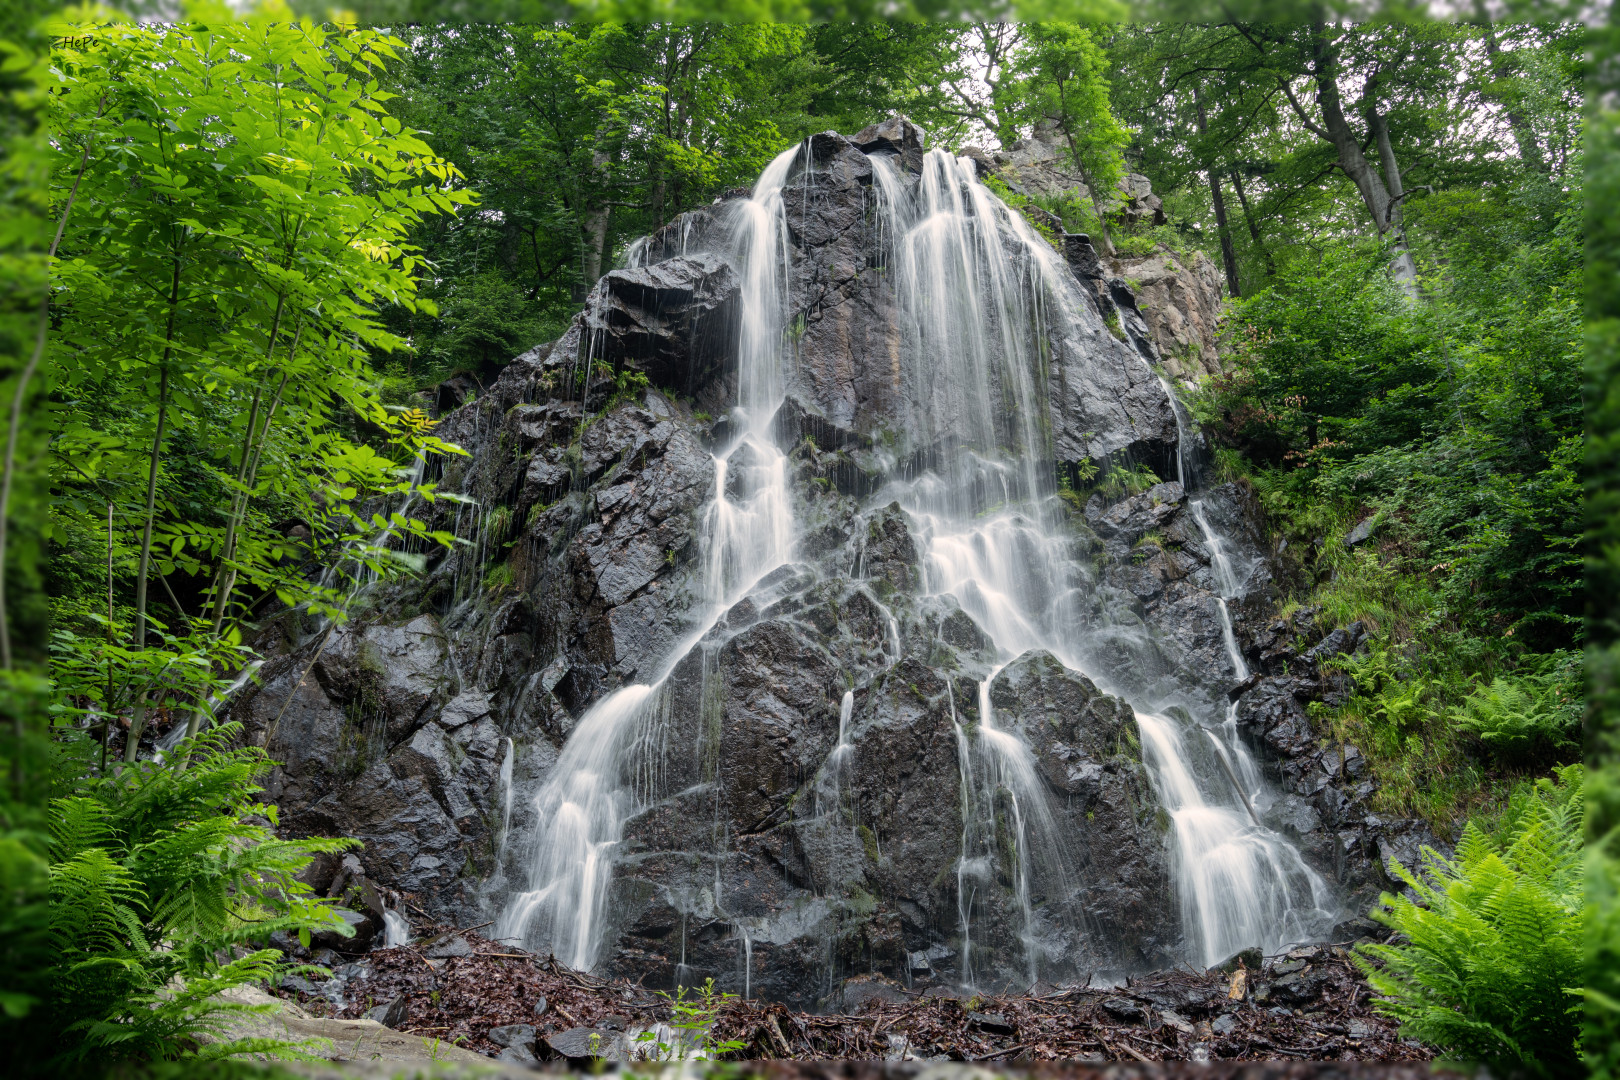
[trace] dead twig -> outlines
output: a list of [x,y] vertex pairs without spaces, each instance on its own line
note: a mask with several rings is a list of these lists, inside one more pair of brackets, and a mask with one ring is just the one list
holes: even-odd
[[1020,1043],[1012,1047],[1002,1050],[995,1051],[989,1054],[977,1057],[968,1058],[967,1060],[974,1061],[988,1061],[1000,1057],[1004,1057],[1017,1052],[1028,1049],[1028,1044],[1024,1043]]

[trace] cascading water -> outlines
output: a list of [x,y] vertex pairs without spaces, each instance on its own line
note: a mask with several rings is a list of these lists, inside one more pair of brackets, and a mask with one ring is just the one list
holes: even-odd
[[[1141,657],[1157,656],[1152,635],[1102,586],[1091,560],[1081,555],[1054,479],[1046,372],[1055,355],[1109,342],[1107,327],[1054,249],[977,180],[973,162],[934,150],[913,180],[885,153],[872,154],[875,226],[885,245],[884,272],[896,302],[897,369],[906,364],[906,453],[887,452],[888,467],[866,510],[898,504],[918,545],[924,601],[966,611],[991,646],[975,695],[948,693],[957,754],[962,828],[955,870],[961,978],[1039,978],[1058,958],[1047,897],[1073,894],[1076,872],[1025,731],[998,716],[993,693],[997,676],[1027,651],[1043,650],[1136,706],[1145,764],[1173,827],[1174,870],[1189,950],[1205,964],[1249,945],[1273,946],[1310,935],[1332,906],[1326,887],[1284,840],[1258,824],[1267,799],[1258,769],[1238,738],[1233,711],[1213,726],[1202,725]],[[788,368],[788,285],[795,272],[782,192],[803,148],[795,148],[772,161],[749,198],[724,204],[730,249],[741,278],[736,399],[729,442],[714,454],[714,493],[703,514],[697,547],[701,596],[689,630],[646,680],[613,691],[585,711],[533,801],[537,821],[524,888],[510,896],[495,933],[588,970],[600,956],[614,858],[627,822],[660,795],[657,771],[671,725],[669,675],[736,603],[792,557],[796,539],[787,459],[771,435]],[[825,828],[846,797],[847,771],[857,759],[853,691],[840,700],[838,738],[814,779],[813,818]],[[1224,605],[1244,588],[1241,573],[1197,498],[1188,507],[1205,538],[1230,661],[1239,679],[1246,673]],[[762,925],[724,912],[717,867],[707,910],[731,922],[742,952],[742,989],[753,991],[755,945],[769,939]],[[893,671],[911,638],[872,581],[854,583],[884,619],[883,663]],[[991,916],[1018,924],[1013,961],[986,934]],[[854,577],[865,580],[864,540],[857,542]],[[678,976],[687,964],[684,908]],[[638,266],[649,252],[640,244],[630,258]],[[703,643],[705,679],[714,653]]]
[[958,869],[962,977],[973,982],[973,893],[987,889],[996,863],[997,810],[1004,806],[1012,823],[1011,879],[1023,926],[1024,966],[1033,983],[1041,957],[1030,894],[1037,874],[1058,889],[1068,874],[1063,848],[1028,747],[1015,732],[998,728],[988,689],[1001,668],[1028,649],[1049,648],[1073,668],[1082,666],[1072,647],[1082,627],[1078,599],[1087,581],[1055,519],[1052,481],[1041,421],[1045,404],[1035,377],[1043,368],[1042,340],[1048,333],[1076,328],[1047,326],[1048,300],[1055,295],[1072,303],[1067,275],[1048,246],[975,179],[972,163],[935,150],[926,156],[921,181],[910,190],[892,158],[874,158],[882,214],[895,250],[893,275],[907,343],[919,370],[915,426],[935,448],[929,469],[916,478],[894,475],[875,501],[899,501],[917,527],[925,546],[926,587],[931,594],[952,596],[993,641],[999,662],[978,687],[978,723],[957,726],[965,827]]
[[505,751],[498,775],[501,790],[502,826],[499,841],[500,848],[504,850],[509,836],[513,795],[513,773],[515,754],[515,743],[511,738],[507,738]]
[[849,727],[854,707],[854,691],[846,691],[840,701],[838,738],[823,767],[822,780],[817,791],[817,815],[838,812],[844,769],[853,748],[850,738]]
[[715,489],[701,526],[704,602],[690,634],[672,649],[651,680],[622,687],[588,708],[567,740],[548,779],[534,798],[537,827],[526,889],[512,894],[497,925],[497,936],[557,956],[575,968],[591,969],[598,956],[613,853],[624,827],[650,794],[646,780],[647,751],[664,725],[665,683],[672,669],[712,627],[727,608],[791,555],[793,528],[786,459],[772,438],[771,423],[782,398],[783,334],[789,254],[781,190],[800,151],[797,146],[772,160],[749,198],[735,203],[734,254],[742,274],[734,440],[714,456]]
[[385,937],[384,948],[391,948],[410,944],[412,939],[412,928],[408,919],[401,913],[393,909],[384,909]]
[[[1060,891],[1068,862],[1029,748],[1017,732],[998,728],[989,690],[1001,667],[1029,649],[1044,649],[1107,689],[1150,707],[1138,715],[1148,767],[1176,830],[1175,873],[1191,949],[1207,964],[1249,945],[1277,946],[1320,928],[1332,903],[1325,885],[1280,838],[1234,812],[1261,785],[1257,768],[1236,737],[1234,714],[1193,751],[1145,681],[1102,661],[1098,639],[1135,632],[1109,618],[1087,620],[1088,601],[1098,592],[1093,573],[1076,559],[1056,504],[1039,382],[1050,349],[1105,330],[1081,317],[1087,306],[1052,249],[976,180],[973,163],[935,150],[926,155],[921,181],[909,186],[892,158],[874,157],[880,209],[893,244],[893,278],[916,377],[916,428],[931,446],[927,469],[912,477],[897,471],[873,502],[898,501],[922,535],[928,592],[953,597],[994,643],[999,662],[980,685],[978,724],[956,724],[965,817],[958,880],[963,978],[973,981],[973,892],[991,879],[998,806],[1006,809],[1014,845],[1006,867],[1021,915],[1027,975],[1033,982],[1044,959],[1031,894],[1035,878]],[[1240,679],[1246,675],[1224,606],[1242,587],[1223,540],[1210,528],[1201,501],[1190,508],[1205,536],[1220,599],[1226,646]],[[1213,750],[1234,781],[1222,793],[1188,763]]]
[[[1334,901],[1326,882],[1303,862],[1297,849],[1262,824],[1249,793],[1262,791],[1260,770],[1237,735],[1236,703],[1230,703],[1218,729],[1160,714],[1137,713],[1145,754],[1161,803],[1173,822],[1176,881],[1189,943],[1202,963],[1213,964],[1241,949],[1259,944],[1268,951],[1309,938],[1332,922]],[[1201,532],[1218,592],[1217,607],[1227,656],[1236,683],[1248,678],[1249,670],[1237,645],[1227,602],[1240,596],[1248,570],[1238,571],[1225,540],[1210,524],[1203,500],[1189,492],[1188,510]],[[1161,380],[1176,416],[1178,430],[1177,479],[1189,490],[1197,470],[1190,466],[1193,441],[1172,388]],[[1197,778],[1192,763],[1211,754],[1228,784],[1224,791]]]

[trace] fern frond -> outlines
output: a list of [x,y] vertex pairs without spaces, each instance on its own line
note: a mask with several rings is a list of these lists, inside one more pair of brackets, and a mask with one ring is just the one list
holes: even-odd
[[1372,916],[1395,930],[1404,940],[1358,946],[1354,958],[1380,996],[1377,1008],[1400,1021],[1403,1033],[1436,1045],[1449,1055],[1488,1064],[1499,1073],[1527,1072],[1541,1077],[1571,1074],[1579,1066],[1575,1051],[1576,1020],[1567,989],[1583,982],[1582,935],[1584,917],[1580,902],[1580,795],[1581,773],[1569,770],[1557,790],[1541,791],[1535,803],[1515,807],[1515,832],[1502,846],[1469,823],[1449,860],[1425,849],[1421,876],[1392,861],[1391,872],[1410,888],[1410,895],[1384,895]]

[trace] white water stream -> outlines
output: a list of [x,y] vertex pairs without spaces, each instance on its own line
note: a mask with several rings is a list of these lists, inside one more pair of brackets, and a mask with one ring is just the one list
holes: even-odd
[[[1043,649],[1136,705],[1145,763],[1172,826],[1175,882],[1192,959],[1207,965],[1249,945],[1275,948],[1324,928],[1333,905],[1328,889],[1287,842],[1253,818],[1266,799],[1260,772],[1237,736],[1235,710],[1205,725],[1164,695],[1135,662],[1156,648],[1139,621],[1110,607],[1088,560],[1080,557],[1055,487],[1048,434],[1046,372],[1054,350],[1083,351],[1109,333],[1054,250],[975,178],[973,162],[935,150],[926,154],[921,180],[909,178],[885,155],[873,156],[879,227],[891,246],[887,270],[898,302],[902,348],[910,370],[913,468],[896,467],[868,505],[901,504],[921,550],[926,594],[954,599],[992,642],[997,662],[977,690],[977,716],[952,713],[958,750],[963,826],[956,873],[963,981],[973,983],[978,959],[974,942],[998,877],[1011,882],[1027,978],[1033,982],[1050,962],[1038,897],[1072,892],[1071,869],[1047,789],[1018,730],[998,724],[990,693],[996,674],[1029,649]],[[786,284],[791,258],[781,192],[800,149],[777,156],[735,213],[731,252],[743,276],[735,441],[714,455],[715,489],[700,531],[705,596],[691,628],[650,681],[621,688],[593,705],[580,720],[534,801],[537,822],[527,886],[510,897],[495,934],[587,970],[598,961],[613,854],[625,824],[651,797],[645,760],[667,724],[667,675],[728,607],[793,555],[794,530],[786,459],[771,437],[771,421],[783,395]],[[1238,680],[1246,675],[1225,604],[1242,592],[1244,577],[1195,498],[1188,509],[1205,534],[1229,658]],[[858,748],[850,732],[854,695],[840,702],[839,736],[816,788],[816,815],[836,811],[847,761]],[[745,953],[745,993],[751,989],[752,937],[738,921]],[[890,616],[891,664],[901,657],[900,625]],[[1013,840],[1010,856],[998,841],[998,827]]]
[[[1070,888],[1068,858],[1030,752],[1018,733],[997,725],[989,688],[1004,665],[1030,649],[1047,649],[1067,666],[1137,703],[1146,764],[1174,831],[1174,874],[1190,951],[1206,965],[1252,944],[1272,949],[1324,929],[1333,904],[1328,888],[1287,842],[1258,824],[1247,793],[1261,790],[1260,772],[1237,737],[1234,705],[1214,728],[1169,716],[1150,682],[1103,659],[1100,640],[1148,646],[1141,628],[1102,609],[1102,623],[1085,615],[1099,589],[1091,571],[1077,560],[1056,502],[1042,422],[1047,405],[1036,374],[1044,372],[1050,349],[1084,347],[1084,338],[1105,333],[1051,247],[977,181],[971,160],[930,151],[919,183],[911,187],[890,158],[875,158],[881,209],[895,246],[894,281],[915,366],[917,425],[937,447],[930,468],[914,478],[895,476],[873,502],[898,500],[922,535],[928,591],[952,596],[994,643],[1000,661],[978,688],[978,725],[957,725],[965,820],[958,878],[964,980],[973,982],[973,890],[990,882],[998,798],[1011,819],[1015,865],[1005,868],[1021,915],[1027,974],[1032,983],[1046,958],[1030,893],[1038,877],[1046,894],[1062,895]],[[1238,681],[1248,674],[1235,640],[1225,601],[1240,594],[1248,569],[1236,567],[1227,542],[1210,527],[1201,498],[1188,503],[1208,547],[1226,650]],[[1192,447],[1178,406],[1165,385],[1176,413],[1182,454]],[[1196,750],[1185,739],[1200,729]]]
[[705,600],[690,633],[671,650],[653,679],[618,689],[587,710],[565,744],[548,780],[533,799],[537,823],[527,887],[511,896],[497,925],[496,936],[557,957],[576,969],[590,970],[598,955],[613,854],[626,821],[641,809],[648,794],[637,764],[660,722],[665,683],[673,667],[709,631],[721,614],[791,555],[793,528],[786,459],[772,438],[771,425],[782,398],[786,282],[790,256],[780,191],[800,150],[797,146],[774,159],[736,213],[733,254],[742,273],[737,407],[733,416],[737,437],[714,457],[715,489],[701,528]]

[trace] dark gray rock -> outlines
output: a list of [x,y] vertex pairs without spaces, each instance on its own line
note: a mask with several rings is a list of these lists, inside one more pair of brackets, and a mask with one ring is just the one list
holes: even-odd
[[534,1043],[536,1036],[536,1029],[530,1024],[514,1024],[495,1027],[488,1031],[487,1036],[491,1042],[503,1047],[509,1047]]
[[907,167],[914,171],[920,170],[927,141],[926,133],[904,116],[898,114],[863,129],[850,139],[860,150],[868,154],[882,152],[897,154]]
[[545,1036],[545,1042],[557,1055],[572,1061],[587,1061],[608,1056],[616,1041],[616,1033],[610,1029],[579,1026]]
[[329,948],[346,953],[364,952],[369,947],[378,930],[366,915],[344,908],[335,908],[334,913],[352,933],[346,936],[335,930],[324,931],[311,935],[312,946]]
[[474,955],[475,951],[469,942],[463,937],[459,935],[448,935],[431,943],[423,950],[423,954],[430,959],[441,959],[463,957]]
[[407,998],[403,995],[399,995],[386,1004],[377,1006],[368,1011],[367,1017],[389,1028],[400,1028],[406,1021],[408,1013],[408,1007]]
[[1170,482],[1156,485],[1146,491],[1110,505],[1095,495],[1088,503],[1086,509],[1086,522],[1096,534],[1106,540],[1114,540],[1130,546],[1150,532],[1164,528],[1178,515],[1185,500],[1185,494],[1180,483]]
[[1067,669],[1048,652],[1030,652],[1005,667],[991,684],[989,698],[999,727],[1018,730],[1032,749],[1037,769],[1051,791],[1074,892],[1059,902],[1067,917],[1088,931],[1071,947],[1096,967],[1144,967],[1163,962],[1175,945],[1176,913],[1172,907],[1167,843],[1140,753],[1140,738],[1133,710],[1122,700],[1101,693],[1087,677]]
[[533,1043],[521,1043],[503,1048],[496,1057],[497,1061],[536,1068],[540,1065],[533,1051]]
[[651,266],[611,271],[597,283],[586,303],[585,326],[594,338],[595,357],[617,367],[623,365],[645,373],[653,383],[690,396],[704,387],[734,354],[738,322],[735,309],[741,281],[729,263],[715,255],[677,256]]
[[453,729],[481,719],[489,715],[491,708],[490,696],[484,691],[468,690],[460,694],[445,705],[438,720],[446,729]]
[[1352,549],[1369,540],[1374,534],[1376,527],[1376,521],[1375,517],[1369,517],[1356,525],[1344,538],[1344,544],[1347,549]]
[[967,1016],[968,1022],[973,1027],[988,1034],[999,1036],[1006,1036],[1015,1035],[1018,1031],[1016,1024],[1011,1022],[1003,1014],[968,1011]]
[[1141,1004],[1128,998],[1120,997],[1111,997],[1103,1000],[1101,1004],[1103,1009],[1117,1020],[1128,1023],[1143,1023],[1146,1018],[1146,1012]]

